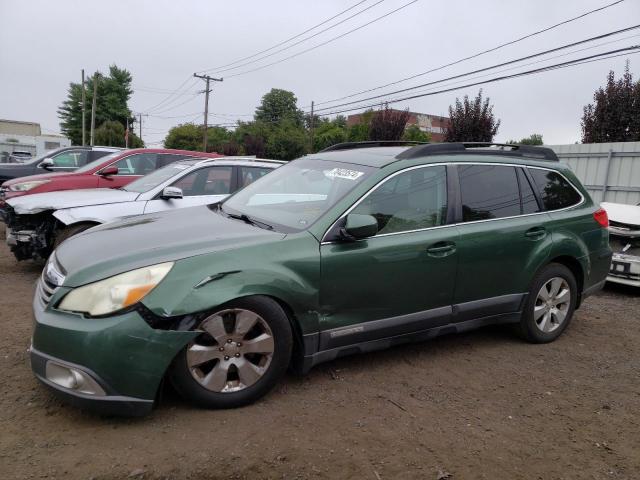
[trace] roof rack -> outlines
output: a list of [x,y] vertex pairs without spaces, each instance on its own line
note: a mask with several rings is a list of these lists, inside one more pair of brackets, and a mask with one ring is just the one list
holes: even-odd
[[427,143],[427,142],[397,140],[385,140],[381,141],[370,141],[350,142],[346,142],[335,144],[322,150],[318,153],[351,149],[395,146],[406,146],[423,145]]
[[257,158],[254,156],[244,156],[240,155],[238,156],[226,156],[203,158],[196,163],[196,165],[206,164],[211,162],[215,163],[217,161],[227,161],[232,160],[252,162],[259,162],[281,164],[288,163],[285,161],[280,160],[268,159]]
[[559,162],[559,160],[555,152],[551,149],[547,147],[513,144],[507,144],[487,142],[457,142],[453,143],[437,143],[418,146],[405,151],[396,156],[397,159],[411,159],[425,156],[451,154],[473,153],[483,155],[493,155],[534,158],[538,160]]

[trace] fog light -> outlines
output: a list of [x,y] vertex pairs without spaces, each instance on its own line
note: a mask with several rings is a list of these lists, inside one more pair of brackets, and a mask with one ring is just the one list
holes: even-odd
[[53,383],[67,389],[86,394],[100,396],[107,395],[100,385],[90,376],[86,373],[75,368],[59,364],[52,361],[47,361],[45,374],[47,379]]

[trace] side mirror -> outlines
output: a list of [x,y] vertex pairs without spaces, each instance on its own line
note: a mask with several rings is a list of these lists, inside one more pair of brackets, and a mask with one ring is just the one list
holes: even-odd
[[353,241],[374,236],[378,231],[378,224],[376,218],[371,215],[357,214],[347,214],[345,226],[340,231],[343,238],[347,240]]
[[100,177],[101,176],[106,177],[116,175],[120,172],[119,171],[118,167],[114,166],[108,166],[99,172]]
[[165,200],[174,199],[182,199],[183,197],[183,190],[177,187],[165,187],[162,192],[161,196],[160,197]]
[[55,165],[54,164],[53,160],[50,158],[45,158],[39,163],[38,167],[47,170],[52,170]]

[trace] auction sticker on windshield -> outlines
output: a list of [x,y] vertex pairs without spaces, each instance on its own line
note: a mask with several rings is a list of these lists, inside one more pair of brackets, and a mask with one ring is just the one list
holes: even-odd
[[324,176],[331,178],[338,178],[352,180],[357,180],[360,176],[364,175],[364,172],[355,170],[340,168],[335,168],[328,171],[324,171]]

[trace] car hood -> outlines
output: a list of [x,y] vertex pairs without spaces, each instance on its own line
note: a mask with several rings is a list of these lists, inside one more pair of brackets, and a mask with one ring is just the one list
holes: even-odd
[[59,191],[45,193],[26,195],[14,198],[8,199],[7,203],[13,207],[14,211],[18,214],[32,214],[48,210],[57,210],[67,208],[96,205],[134,201],[139,195],[139,193],[121,190],[101,188],[103,189],[86,189]]
[[605,202],[601,202],[601,207],[605,209],[610,220],[617,222],[639,227],[640,229],[640,206]]
[[[21,183],[26,181],[43,180],[49,180],[55,177],[59,178],[64,177],[72,176],[72,173],[54,172],[40,174],[34,175],[30,175],[26,177],[20,177],[8,180],[3,183],[4,186],[9,186],[17,183]],[[0,164],[0,167],[6,165],[4,164]],[[22,164],[23,166],[26,164]]]
[[55,252],[55,256],[66,273],[65,286],[75,287],[138,268],[159,263],[256,244],[278,241],[286,235],[250,225],[240,220],[228,218],[207,206],[199,206],[138,216],[94,227],[63,242]]

